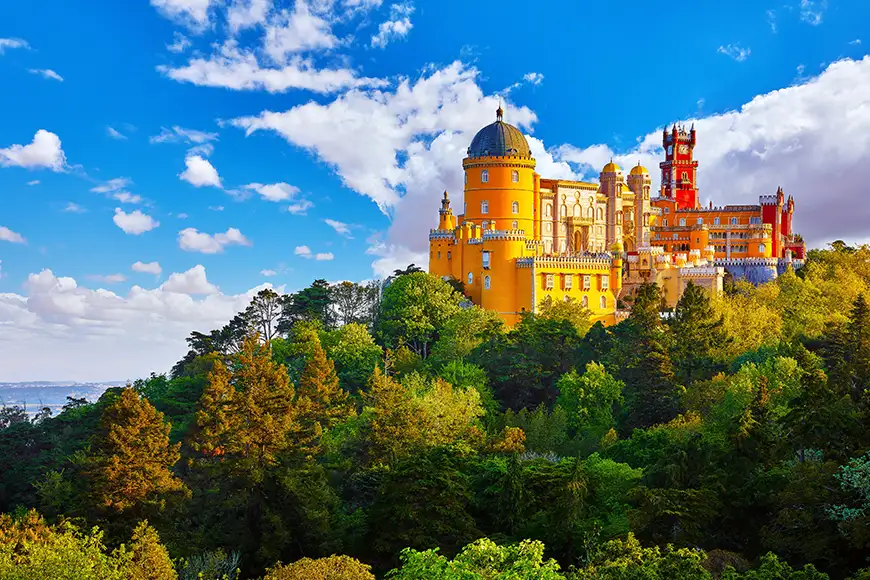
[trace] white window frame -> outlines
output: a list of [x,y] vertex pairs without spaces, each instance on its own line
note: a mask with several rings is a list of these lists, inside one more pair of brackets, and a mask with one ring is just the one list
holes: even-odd
[[739,218],[735,217],[731,217],[733,218],[730,218],[730,225],[739,225]]
[[720,217],[715,217],[714,220],[714,225],[719,226],[717,225],[721,225],[721,221]]
[[518,230],[518,221],[516,220],[515,219],[512,223],[512,229],[514,230]]
[[600,308],[602,309],[606,309],[607,307],[607,301],[606,296],[601,296],[600,299]]
[[519,212],[519,202],[517,201],[513,201],[512,204],[512,214],[518,214]]
[[554,289],[554,275],[549,273],[544,275],[544,281],[545,289],[550,290]]
[[518,183],[519,181],[519,172],[516,170],[512,170],[512,175],[511,173],[513,183]]
[[488,170],[485,169],[481,171],[481,182],[484,183],[488,183],[489,177]]
[[609,288],[609,275],[607,274],[603,274],[605,275],[601,275],[601,289],[604,290],[608,290]]
[[590,290],[591,288],[591,275],[586,274],[588,275],[583,275],[583,289],[586,290]]
[[491,279],[488,275],[484,277],[484,289],[488,291],[491,287]]
[[483,251],[482,254],[482,264],[484,269],[490,269],[491,265],[491,252],[489,251]]
[[686,219],[684,218],[680,218],[679,223],[680,226],[682,227],[686,226]]
[[468,285],[473,285],[474,277],[472,272],[469,272],[467,277],[467,281]]
[[572,274],[565,274],[564,277],[564,287],[567,291],[572,289],[573,282],[573,278]]
[[481,214],[488,214],[488,200],[483,200],[485,201],[481,201],[480,210]]
[[588,295],[584,295],[582,298],[581,302],[581,306],[584,308],[588,309],[589,307],[589,299]]
[[698,217],[696,222],[698,226],[699,225],[703,225],[704,224],[704,220],[702,217]]

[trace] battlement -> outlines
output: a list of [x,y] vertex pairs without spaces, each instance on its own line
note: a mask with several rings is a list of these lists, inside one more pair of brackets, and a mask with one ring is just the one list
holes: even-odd
[[599,254],[588,254],[572,256],[543,256],[523,258],[518,258],[516,261],[517,267],[531,267],[531,265],[545,267],[553,267],[561,269],[569,269],[574,268],[583,269],[594,268],[609,271],[612,265],[612,259],[610,255],[605,253]]
[[759,203],[762,205],[778,205],[778,195],[763,195],[759,197]]
[[430,230],[429,239],[430,241],[437,240],[448,240],[455,241],[456,239],[454,232],[451,230],[445,230],[434,229]]
[[482,236],[484,241],[525,241],[526,238],[524,230],[518,230],[486,230]]
[[715,260],[715,265],[724,267],[735,266],[744,266],[776,267],[778,263],[778,258],[731,258],[727,259],[719,259]]
[[699,278],[706,278],[724,275],[725,270],[723,267],[709,266],[699,266],[695,267],[691,267],[679,268],[680,277]]

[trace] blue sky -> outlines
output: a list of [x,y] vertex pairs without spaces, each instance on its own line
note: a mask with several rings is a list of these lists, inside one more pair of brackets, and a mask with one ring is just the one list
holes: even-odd
[[[437,199],[445,187],[461,200],[461,158],[475,130],[492,120],[499,97],[506,101],[507,119],[528,134],[544,177],[593,178],[612,154],[624,165],[640,160],[655,173],[660,154],[657,130],[679,119],[698,122],[701,198],[719,203],[751,202],[780,185],[797,199],[796,227],[814,245],[838,238],[865,242],[870,210],[858,195],[869,178],[870,58],[865,60],[870,4],[861,1],[711,2],[689,9],[671,2],[630,1],[617,4],[558,1],[538,8],[516,2],[334,0],[130,0],[121,2],[38,0],[0,4],[0,291],[0,367],[0,380],[134,378],[151,370],[163,371],[183,353],[186,332],[211,329],[244,305],[251,293],[266,284],[291,291],[319,278],[360,280],[380,276],[412,261],[425,264],[426,232],[437,220]],[[40,359],[46,341],[57,345],[58,358],[49,363]]]

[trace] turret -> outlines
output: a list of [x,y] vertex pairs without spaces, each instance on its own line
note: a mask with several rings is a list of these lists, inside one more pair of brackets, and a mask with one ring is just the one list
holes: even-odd
[[453,230],[455,227],[455,223],[453,213],[450,205],[450,201],[448,196],[448,192],[445,190],[443,194],[443,198],[441,202],[441,208],[439,211],[439,230]]
[[632,168],[628,177],[628,187],[635,195],[634,218],[635,231],[633,233],[636,248],[647,247],[650,242],[650,227],[649,223],[651,211],[650,206],[650,196],[651,180],[648,170],[639,163],[633,168]]
[[607,244],[612,244],[617,241],[621,242],[622,238],[622,190],[624,186],[623,175],[621,168],[612,159],[609,163],[605,165],[599,176],[601,192],[607,196]]
[[615,298],[618,298],[622,289],[623,279],[623,259],[624,247],[621,241],[617,241],[612,244],[611,249],[612,260],[611,265],[610,286]]

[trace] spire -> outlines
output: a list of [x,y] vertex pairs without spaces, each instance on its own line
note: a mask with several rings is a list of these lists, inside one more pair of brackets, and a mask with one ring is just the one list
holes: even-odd
[[501,121],[503,120],[503,116],[504,110],[503,112],[502,106],[501,99],[499,99],[499,106],[496,112],[497,117],[497,121]]
[[448,192],[446,189],[443,193],[443,199],[445,200],[449,199],[448,196]]

